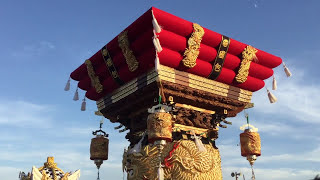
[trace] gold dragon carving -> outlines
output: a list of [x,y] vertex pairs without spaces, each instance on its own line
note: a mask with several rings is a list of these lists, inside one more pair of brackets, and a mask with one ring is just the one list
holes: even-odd
[[[166,144],[162,151],[161,156],[162,164],[170,163],[170,166],[163,166],[164,172],[164,180],[222,180],[221,163],[220,155],[219,150],[214,148],[211,144],[205,144],[206,152],[200,152],[197,147],[193,140],[181,140],[179,141],[175,141]],[[158,150],[156,146],[150,144],[141,148],[141,152],[137,153],[128,154],[128,156],[126,151],[123,157],[123,166],[126,170],[128,174],[127,179],[130,180],[157,180],[158,176],[157,174],[158,164]]]
[[256,53],[259,51],[257,50],[251,46],[247,46],[242,53],[242,59],[238,73],[235,78],[235,79],[238,83],[242,83],[246,81],[249,74],[249,70],[251,63],[253,60],[257,60]]
[[188,40],[188,49],[187,47],[184,53],[184,57],[182,61],[183,65],[189,68],[193,68],[196,64],[196,60],[199,54],[200,50],[200,45],[205,32],[204,31],[204,30],[199,24],[193,23],[193,27],[194,31],[191,35],[191,36]]

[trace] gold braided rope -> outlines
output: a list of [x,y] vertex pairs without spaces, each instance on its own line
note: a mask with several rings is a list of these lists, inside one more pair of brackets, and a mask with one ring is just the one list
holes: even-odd
[[204,35],[204,30],[199,24],[193,23],[193,27],[194,31],[191,36],[188,40],[188,49],[187,47],[184,53],[184,57],[182,61],[184,66],[188,67],[189,68],[193,68],[196,64],[196,60],[199,54],[199,50],[203,35]]
[[242,83],[246,81],[249,73],[249,69],[252,61],[255,60],[257,60],[256,53],[259,51],[257,50],[251,46],[247,46],[242,53],[242,59],[240,67],[238,73],[235,78],[238,83]]
[[130,72],[133,72],[138,69],[139,63],[133,53],[133,52],[130,48],[130,43],[129,43],[127,31],[123,31],[123,32],[119,34],[118,39],[118,43],[120,48],[121,48]]
[[85,62],[87,68],[88,74],[89,78],[90,76],[91,84],[95,89],[97,93],[101,93],[103,89],[103,87],[100,82],[98,75],[97,77],[96,75],[93,68],[91,61],[88,58]]

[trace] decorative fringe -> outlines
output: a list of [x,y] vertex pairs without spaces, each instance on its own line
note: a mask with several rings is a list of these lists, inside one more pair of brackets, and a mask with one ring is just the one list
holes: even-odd
[[75,101],[79,100],[78,88],[77,88],[74,95],[73,100]]
[[199,137],[196,135],[194,131],[191,132],[194,137],[195,143],[197,147],[200,152],[206,152],[207,151]]
[[70,76],[69,78],[64,89],[65,91],[69,91],[70,89]]
[[277,82],[275,78],[275,76],[273,76],[273,83],[272,90],[277,90]]
[[162,167],[161,168],[161,164],[158,169],[158,180],[164,180],[164,171]]
[[284,62],[283,63],[284,70],[285,72],[287,77],[293,76],[292,75],[290,71],[287,66],[286,66]]
[[135,144],[133,148],[130,150],[130,154],[133,153],[137,153],[141,152],[142,141],[144,140],[145,136],[145,134],[144,134],[137,144]]
[[160,68],[160,64],[158,55],[156,52],[155,65],[155,69],[157,73]]
[[162,51],[163,50],[161,46],[160,42],[156,35],[154,35],[153,39],[153,43],[156,49],[156,50],[158,53]]
[[161,32],[161,28],[158,23],[155,17],[154,16],[154,15],[152,10],[152,18],[153,18],[152,22],[154,30],[158,33],[160,33]]
[[86,109],[86,101],[85,96],[84,98],[81,105],[81,111],[85,111]]
[[277,98],[267,89],[268,96],[270,103],[275,103],[277,100]]

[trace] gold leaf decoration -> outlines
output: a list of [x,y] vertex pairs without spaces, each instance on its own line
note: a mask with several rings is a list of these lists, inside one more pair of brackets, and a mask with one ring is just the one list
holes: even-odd
[[87,68],[88,74],[89,78],[90,76],[91,84],[95,89],[97,93],[101,93],[103,89],[103,87],[100,82],[98,75],[97,77],[96,75],[91,62],[88,58],[85,62]]
[[193,23],[194,32],[192,33],[190,38],[188,40],[188,49],[187,47],[184,53],[184,57],[182,61],[184,66],[188,67],[189,68],[193,68],[196,64],[196,60],[198,56],[200,51],[199,50],[203,35],[204,35],[204,30],[199,24]]
[[133,53],[133,52],[130,48],[130,43],[129,43],[127,31],[123,31],[123,32],[119,34],[118,39],[118,43],[120,48],[121,48],[130,72],[133,72],[138,69],[139,63]]
[[246,81],[249,74],[249,70],[251,63],[253,60],[257,60],[256,53],[259,51],[257,50],[251,46],[247,46],[242,53],[242,59],[240,67],[238,73],[235,78],[238,83],[242,83]]

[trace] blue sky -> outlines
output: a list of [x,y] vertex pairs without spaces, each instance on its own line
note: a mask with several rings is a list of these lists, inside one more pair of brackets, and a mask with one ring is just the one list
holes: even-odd
[[[99,118],[92,113],[96,110],[95,102],[88,101],[88,111],[80,112],[80,101],[76,102],[72,101],[73,93],[76,87],[75,82],[71,83],[71,91],[65,92],[63,88],[70,73],[94,53],[152,6],[156,7],[203,26],[276,55],[282,57],[293,73],[292,77],[286,78],[281,66],[275,69],[279,89],[273,93],[279,98],[276,104],[269,103],[264,89],[254,93],[252,102],[257,106],[249,111],[251,123],[259,128],[262,141],[262,155],[255,164],[256,176],[258,180],[293,180],[310,179],[320,172],[320,119],[319,111],[320,107],[319,85],[320,27],[320,1],[276,0],[205,0],[197,1],[167,0],[105,1],[63,0],[49,1],[45,0],[31,1],[0,0],[0,90],[0,180],[12,180],[17,178],[19,171],[30,171],[33,165],[41,167],[47,156],[55,156],[58,166],[67,171],[82,170],[82,180],[93,180],[96,176],[95,165],[89,159],[89,148],[92,131],[98,127]],[[232,119],[233,125],[221,130],[217,144],[221,152],[224,180],[232,179],[230,175],[231,171],[242,171],[249,179],[250,169],[247,160],[240,156],[239,139],[239,126],[246,122],[243,113]],[[123,134],[112,129],[119,124],[113,124],[107,121],[103,127],[110,135],[110,159],[101,166],[101,179],[122,179],[121,161],[123,148],[128,145]],[[271,80],[266,80],[266,85],[271,89]],[[80,91],[80,99],[85,93]]]

